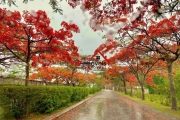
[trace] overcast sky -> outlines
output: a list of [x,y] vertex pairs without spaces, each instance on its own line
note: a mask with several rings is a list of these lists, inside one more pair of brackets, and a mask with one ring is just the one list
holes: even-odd
[[26,10],[33,11],[42,10],[46,11],[46,12],[51,20],[51,24],[50,24],[53,28],[57,30],[60,29],[60,24],[62,21],[71,22],[72,22],[79,26],[80,30],[80,33],[74,33],[73,39],[74,39],[76,47],[77,46],[78,46],[80,54],[89,55],[93,54],[95,49],[101,44],[104,43],[105,39],[102,39],[102,36],[106,33],[99,32],[101,31],[95,32],[89,27],[89,18],[90,18],[87,13],[84,13],[80,10],[79,5],[76,9],[72,9],[65,0],[64,0],[61,2],[61,6],[63,10],[63,15],[61,15],[58,13],[53,13],[53,11],[50,5],[48,4],[49,0],[40,0],[30,1],[26,4],[24,4],[23,5],[22,0],[17,0],[16,3],[18,7],[14,6],[9,7],[8,5],[0,5],[1,8],[6,8],[12,10],[16,10],[22,12],[20,11]]

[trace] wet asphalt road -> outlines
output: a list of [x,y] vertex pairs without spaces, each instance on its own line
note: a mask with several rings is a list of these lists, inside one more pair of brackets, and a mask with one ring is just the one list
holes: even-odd
[[133,101],[130,100],[120,95],[113,91],[109,90],[103,90],[95,96],[89,100],[85,102],[77,107],[62,115],[55,119],[56,120],[179,120],[177,119],[172,117],[161,113],[150,108]]

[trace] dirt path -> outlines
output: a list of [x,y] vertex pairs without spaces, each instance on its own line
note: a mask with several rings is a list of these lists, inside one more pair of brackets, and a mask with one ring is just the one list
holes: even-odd
[[104,90],[99,93],[99,94],[87,101],[75,108],[62,115],[55,119],[56,120],[179,120],[177,119],[172,117],[161,113],[151,109],[143,105],[137,103],[117,94],[116,92],[108,90]]

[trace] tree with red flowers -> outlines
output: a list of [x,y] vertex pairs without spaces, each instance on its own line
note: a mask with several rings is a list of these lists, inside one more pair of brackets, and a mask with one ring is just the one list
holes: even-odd
[[[38,62],[45,66],[50,64],[44,59],[47,57],[53,56],[53,60],[52,57],[50,62],[56,62],[57,58],[60,62],[60,60],[65,61],[71,61],[70,52],[70,50],[74,49],[77,51],[77,47],[74,46],[74,43],[72,39],[71,39],[73,35],[71,31],[78,32],[79,32],[79,28],[74,24],[69,24],[63,21],[60,25],[64,27],[57,31],[53,30],[49,25],[50,24],[50,20],[47,15],[44,11],[40,10],[36,12],[32,12],[24,11],[22,15],[22,16],[17,17],[21,20],[17,21],[12,21],[13,23],[10,21],[15,19],[13,15],[14,14],[8,13],[10,14],[8,17],[9,19],[5,21],[5,23],[7,27],[17,25],[8,31],[10,32],[4,33],[10,35],[6,35],[2,41],[1,39],[1,44],[3,44],[6,48],[8,50],[17,58],[23,62],[25,63],[26,69],[26,80],[25,85],[27,86],[28,85],[29,75],[30,63],[35,66]],[[7,14],[2,14],[3,16],[7,16]],[[6,40],[5,37],[9,37]],[[4,11],[6,12],[5,8]]]
[[[108,1],[105,5],[101,7],[102,0],[86,0],[82,1],[72,0],[67,1],[73,8],[80,4],[83,11],[89,11],[89,13],[92,17],[90,23],[90,27],[94,30],[108,31],[107,32],[106,36],[112,38],[113,35],[117,33],[120,35],[119,40],[124,42],[120,44],[131,44],[131,46],[138,46],[135,48],[141,48],[141,51],[145,49],[154,52],[158,53],[161,59],[165,60],[167,62],[167,66],[169,78],[170,86],[170,94],[172,102],[172,109],[176,110],[177,108],[175,89],[173,83],[172,66],[174,61],[176,61],[179,57],[179,17],[179,9],[180,7],[179,0],[164,0],[166,1],[158,0],[149,0],[143,1],[131,0],[114,0]],[[52,5],[56,5],[53,8],[57,8],[56,6],[58,6],[57,1],[53,1]],[[159,17],[164,16],[160,19],[165,19],[163,20],[159,21],[155,20]],[[111,31],[107,28],[110,27],[115,30]],[[166,16],[172,16],[171,19],[164,17]],[[176,16],[173,16],[175,12]]]
[[[119,22],[108,20],[111,18],[106,18],[105,16],[104,21],[110,26],[111,26],[116,29],[117,33],[119,34],[118,38],[119,42],[119,48],[115,49],[117,50],[121,50],[121,48],[131,48],[136,49],[140,51],[144,51],[148,53],[152,52],[154,55],[157,54],[155,57],[157,59],[165,60],[167,64],[167,67],[170,85],[170,92],[172,103],[172,109],[175,110],[177,109],[175,90],[173,83],[172,65],[174,61],[176,61],[179,57],[179,26],[180,22],[179,17],[179,13],[175,10],[173,15],[166,14],[170,16],[169,17],[169,18],[166,17],[161,20],[156,21],[155,16],[157,19],[157,17],[151,10],[147,9],[143,12],[139,12],[138,17],[133,19],[128,16],[120,16],[124,18],[120,22],[120,26],[116,28]],[[175,5],[179,6],[179,2]],[[171,12],[171,10],[169,11],[167,10],[166,12]],[[96,23],[99,25],[102,23]],[[114,41],[118,39],[113,39]],[[168,4],[171,5],[173,4]]]
[[71,76],[70,81],[71,79],[71,85],[74,86],[75,86],[76,82],[75,84],[74,78],[74,74],[78,71],[77,70],[81,63],[80,59],[79,61],[80,57],[79,55],[76,51],[75,54],[71,54],[72,61],[70,62],[72,63],[67,63],[67,67],[71,72]]
[[34,80],[35,79],[40,79],[40,81],[41,81],[47,85],[47,83],[52,81],[52,79],[57,79],[59,77],[59,73],[57,72],[60,72],[50,67],[42,67],[37,69],[37,73],[32,73],[34,74],[30,75],[30,78]]
[[[91,14],[95,14],[98,16],[102,16],[108,12],[111,11],[111,13],[117,16],[119,15],[126,14],[132,12],[140,6],[145,9],[152,8],[148,10],[150,10],[158,15],[169,12],[174,12],[179,11],[179,1],[177,0],[164,0],[166,1],[156,0],[141,1],[133,0],[113,0],[107,1],[107,3],[103,6],[103,10],[100,9],[100,7],[103,1],[101,0],[67,0],[68,4],[74,8],[79,5],[80,5],[82,10],[85,11],[90,11]],[[54,11],[55,12],[59,12],[57,13],[63,14],[63,10],[61,8],[61,1],[55,0],[50,0],[49,3],[52,8]],[[7,4],[10,6],[14,5],[17,6],[16,3],[16,1],[10,0],[4,0],[0,2],[3,4]],[[28,0],[23,0],[23,3],[28,3]],[[142,12],[144,11],[142,10],[141,10]],[[137,7],[134,7],[135,6]],[[109,16],[110,18],[110,15]]]
[[87,82],[86,79],[86,75],[80,72],[75,72],[74,75],[74,82],[76,82],[76,84],[80,86],[86,83]]
[[34,73],[29,77],[33,80],[38,79],[45,83],[47,86],[47,83],[52,82],[58,83],[56,84],[59,85],[59,83],[62,84],[70,85],[71,79],[71,71],[66,68],[60,67],[52,67],[49,66],[45,67],[41,67],[36,69],[36,73]]
[[[12,53],[7,50],[4,44],[5,42],[6,44],[7,40],[11,39],[13,37],[11,33],[11,32],[17,25],[17,24],[20,20],[20,14],[17,12],[16,11],[14,12],[9,11],[5,9],[1,9],[0,7],[0,14],[1,12],[0,19],[0,30],[1,28],[0,35],[0,64],[4,66],[6,66],[17,62],[17,59],[14,58],[16,58]],[[6,61],[11,61],[11,63],[9,62]]]
[[115,65],[112,66],[107,69],[107,74],[106,72],[107,76],[108,76],[112,78],[115,77],[119,78],[119,81],[120,79],[123,83],[124,93],[127,94],[127,90],[126,81],[127,83],[126,77],[125,70],[126,72],[126,67],[119,66]]
[[[171,104],[173,110],[177,110],[177,105],[175,91],[173,75],[173,63],[178,59],[180,55],[179,48],[180,42],[179,44],[180,35],[179,30],[180,30],[179,26],[180,24],[179,13],[175,13],[175,14],[170,17],[171,18],[166,18],[162,20],[157,22],[152,20],[153,19],[148,19],[145,23],[144,21],[142,26],[142,22],[133,24],[137,26],[132,28],[134,29],[131,29],[129,25],[126,30],[124,28],[123,30],[124,32],[132,41],[129,46],[137,49],[149,51],[153,52],[156,54],[157,54],[158,59],[160,59],[166,61],[167,66],[167,70],[169,82],[170,84],[169,89],[170,87]],[[129,33],[132,31],[131,33],[138,32],[138,31],[141,33],[134,35]],[[150,24],[147,23],[152,23]]]
[[[148,54],[145,53],[145,51],[143,51],[135,49],[134,49],[127,48],[123,49],[118,53],[113,56],[108,60],[117,64],[117,62],[121,62],[119,63],[129,66],[129,71],[134,74],[135,77],[136,75],[136,80],[137,80],[141,88],[142,98],[142,100],[145,100],[144,85],[146,80],[150,80],[152,79],[148,79],[147,76],[150,71],[155,64],[158,60],[159,59],[152,59],[151,55],[152,56],[150,53]],[[149,83],[153,83],[151,82],[146,82]]]
[[[175,90],[173,83],[172,67],[172,63],[179,58],[179,22],[180,24],[179,17],[179,12],[180,5],[178,0],[174,0],[170,1],[166,0],[165,2],[158,0],[151,0],[145,1],[140,2],[139,6],[135,6],[139,2],[135,0],[134,1],[118,0],[113,0],[109,2],[104,6],[100,9],[101,0],[90,1],[88,0],[83,3],[81,8],[84,10],[89,10],[90,15],[92,15],[91,21],[90,23],[90,27],[95,30],[107,31],[106,37],[110,38],[114,40],[117,32],[119,35],[118,39],[119,39],[120,46],[134,48],[139,49],[142,51],[151,51],[158,54],[160,59],[167,61],[167,66],[170,85],[170,94],[172,102],[172,109],[175,110],[177,109]],[[74,7],[77,5],[74,0],[73,5],[71,2],[71,6]],[[113,30],[109,31],[108,27],[113,28]]]
[[133,86],[137,85],[137,80],[135,75],[130,72],[132,71],[129,71],[125,73],[126,75],[126,80],[129,82],[130,86],[130,95],[133,96]]

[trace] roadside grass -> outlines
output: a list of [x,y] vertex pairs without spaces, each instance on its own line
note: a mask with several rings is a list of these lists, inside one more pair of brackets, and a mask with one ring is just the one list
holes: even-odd
[[[118,92],[117,93],[130,99],[140,103],[148,106],[154,109],[170,115],[180,119],[180,110],[174,111],[176,110],[172,110],[170,106],[167,106],[160,103],[162,102],[160,97],[162,96],[157,97],[159,96],[158,95],[154,96],[150,94],[147,94],[146,96],[146,100],[140,100],[142,99],[135,96],[132,97],[128,95],[123,94],[125,93]],[[154,98],[153,100],[151,99]]]

